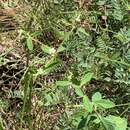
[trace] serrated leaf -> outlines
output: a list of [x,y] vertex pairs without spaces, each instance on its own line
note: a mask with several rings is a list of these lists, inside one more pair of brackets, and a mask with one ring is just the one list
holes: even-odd
[[86,75],[82,77],[84,78],[81,79],[81,85],[80,83],[81,86],[87,83],[92,79],[93,75],[93,73],[86,73],[88,74],[84,74]]
[[101,107],[106,109],[115,107],[115,104],[111,101],[109,99],[105,100],[107,99],[100,99],[102,100],[98,100],[94,102],[97,106]]
[[93,109],[93,104],[92,103],[87,96],[84,96],[83,99],[83,104],[85,108],[88,112],[92,113]]
[[31,37],[28,37],[27,40],[27,46],[30,51],[34,50],[33,49],[33,45]]
[[94,102],[102,99],[101,93],[100,92],[96,92],[92,97],[92,101]]
[[53,54],[57,51],[55,49],[50,47],[46,45],[42,45],[41,48],[44,53],[51,54]]
[[69,81],[64,81],[66,80],[62,81],[57,81],[56,84],[58,86],[66,86],[71,85],[71,82]]

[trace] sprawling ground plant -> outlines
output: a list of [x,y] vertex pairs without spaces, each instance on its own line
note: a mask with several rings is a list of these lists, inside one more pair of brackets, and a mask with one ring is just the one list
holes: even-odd
[[[10,85],[9,90],[3,89],[5,85],[3,81],[0,95],[1,99],[0,100],[1,111],[0,120],[0,129],[34,130],[39,130],[43,129],[48,130],[117,130],[126,130],[130,129],[130,49],[130,17],[129,12],[130,8],[130,4],[128,0],[23,0],[12,3],[12,5],[18,5],[22,12],[17,19],[19,27],[17,30],[18,36],[17,42],[21,49],[23,55],[19,62],[6,63],[9,52],[0,54],[0,69],[6,75],[5,71],[12,68],[11,66],[16,66],[17,69],[12,71],[18,71],[20,72],[12,75],[19,78],[15,84],[15,88]],[[2,74],[0,80],[4,80],[8,83],[5,75]],[[4,8],[3,3],[0,7]],[[7,114],[11,115],[9,119]]]

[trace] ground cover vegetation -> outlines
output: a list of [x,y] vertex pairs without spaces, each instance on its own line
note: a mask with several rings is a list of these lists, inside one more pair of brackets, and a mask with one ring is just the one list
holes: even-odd
[[130,2],[127,0],[6,0],[1,0],[0,3],[0,130],[130,130]]

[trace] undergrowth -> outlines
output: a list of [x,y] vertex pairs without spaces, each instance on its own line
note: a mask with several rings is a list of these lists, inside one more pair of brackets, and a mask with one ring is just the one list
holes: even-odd
[[[0,79],[0,105],[1,109],[0,122],[0,130],[81,130],[130,130],[130,13],[130,4],[128,0],[23,0],[10,3],[10,7],[21,7],[21,13],[15,19],[18,24],[16,30],[18,49],[21,56],[18,57],[13,55],[13,59],[8,59],[11,51],[2,52],[0,56],[0,72],[1,70]],[[4,9],[7,5],[3,2],[0,7]]]

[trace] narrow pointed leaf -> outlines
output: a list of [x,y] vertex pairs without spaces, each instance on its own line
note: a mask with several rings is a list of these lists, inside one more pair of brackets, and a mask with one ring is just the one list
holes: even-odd
[[66,80],[62,81],[57,81],[56,84],[58,86],[66,86],[71,85],[71,82],[69,81],[64,81]]
[[27,46],[30,51],[34,50],[33,49],[33,45],[31,37],[28,37],[27,40]]

